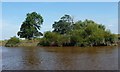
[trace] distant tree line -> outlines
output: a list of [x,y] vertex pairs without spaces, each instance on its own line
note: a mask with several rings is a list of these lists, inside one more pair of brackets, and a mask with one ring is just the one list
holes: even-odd
[[43,22],[43,17],[39,14],[35,13],[37,12],[31,12],[33,13],[28,13],[27,16],[25,20],[22,24],[19,32],[17,33],[20,38],[24,38],[29,40],[32,39],[36,38],[37,37],[42,36],[44,37],[40,38],[40,43],[39,41],[38,46],[78,46],[82,47],[87,46],[105,46],[115,44],[117,39],[116,35],[111,33],[110,30],[106,29],[105,25],[99,24],[91,20],[85,19],[87,20],[82,21],[80,20],[76,22],[73,19],[70,15],[67,15],[67,14],[61,17],[60,20],[54,22],[53,26],[52,24],[53,31],[48,31],[43,34],[40,32],[39,31]]

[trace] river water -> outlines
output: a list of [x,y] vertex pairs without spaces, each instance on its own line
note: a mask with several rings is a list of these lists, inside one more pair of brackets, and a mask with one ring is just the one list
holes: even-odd
[[0,49],[2,48],[2,69],[5,70],[114,70],[118,69],[118,48],[117,46],[114,46],[110,47],[92,47],[88,48],[70,47],[62,47],[64,48],[56,47],[20,47],[14,48],[1,47]]

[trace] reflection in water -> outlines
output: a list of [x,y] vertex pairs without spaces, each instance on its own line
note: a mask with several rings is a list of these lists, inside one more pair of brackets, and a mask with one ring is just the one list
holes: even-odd
[[30,48],[32,49],[27,48],[29,49],[23,50],[23,59],[24,65],[29,66],[31,66],[32,69],[33,67],[39,65],[40,62],[38,56],[37,58],[37,53],[35,48]]
[[22,69],[26,70],[30,69],[28,70],[87,70],[85,69],[90,70],[113,70],[118,68],[118,52],[117,47],[100,47],[88,48],[70,47],[66,47],[62,48],[58,47],[57,48],[53,47],[41,48],[35,47],[17,48],[9,48],[3,47],[3,69],[9,69],[9,70],[13,69],[18,70]]

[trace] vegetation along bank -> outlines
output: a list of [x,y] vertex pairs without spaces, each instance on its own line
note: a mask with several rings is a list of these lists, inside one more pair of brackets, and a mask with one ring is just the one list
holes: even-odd
[[[32,12],[27,14],[25,20],[22,24],[20,30],[17,34],[20,38],[25,38],[25,40],[20,40],[19,38],[13,37],[7,41],[5,45],[6,47],[23,46],[27,46],[27,44],[25,44],[25,41],[29,43],[34,46],[66,46],[77,46],[81,47],[92,46],[104,46],[117,45],[118,39],[118,35],[111,33],[112,32],[103,25],[104,24],[99,24],[93,21],[94,20],[89,20],[87,19],[83,21],[79,20],[75,22],[73,18],[69,15],[66,14],[59,19],[59,20],[54,22],[52,25],[53,30],[51,31],[47,31],[43,33],[40,32],[41,25],[43,24],[44,20],[44,18],[39,14],[35,12]],[[41,39],[40,37],[41,35]]]

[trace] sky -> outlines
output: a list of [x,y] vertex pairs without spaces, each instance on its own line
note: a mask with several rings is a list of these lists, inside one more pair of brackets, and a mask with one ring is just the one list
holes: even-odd
[[3,40],[8,39],[13,36],[17,36],[17,32],[18,32],[23,21],[25,20],[27,12],[28,13],[35,12],[39,13],[43,17],[44,21],[40,31],[43,33],[43,32],[47,31],[52,30],[52,23],[53,25],[54,21],[58,21],[63,15],[67,14],[71,15],[74,19],[74,21],[80,20],[84,21],[86,19],[92,20],[96,22],[97,23],[105,25],[107,29],[110,29],[112,33],[118,33],[118,3],[116,2],[3,2],[2,5],[2,28],[0,28],[2,32],[2,38],[0,38],[0,40]]

